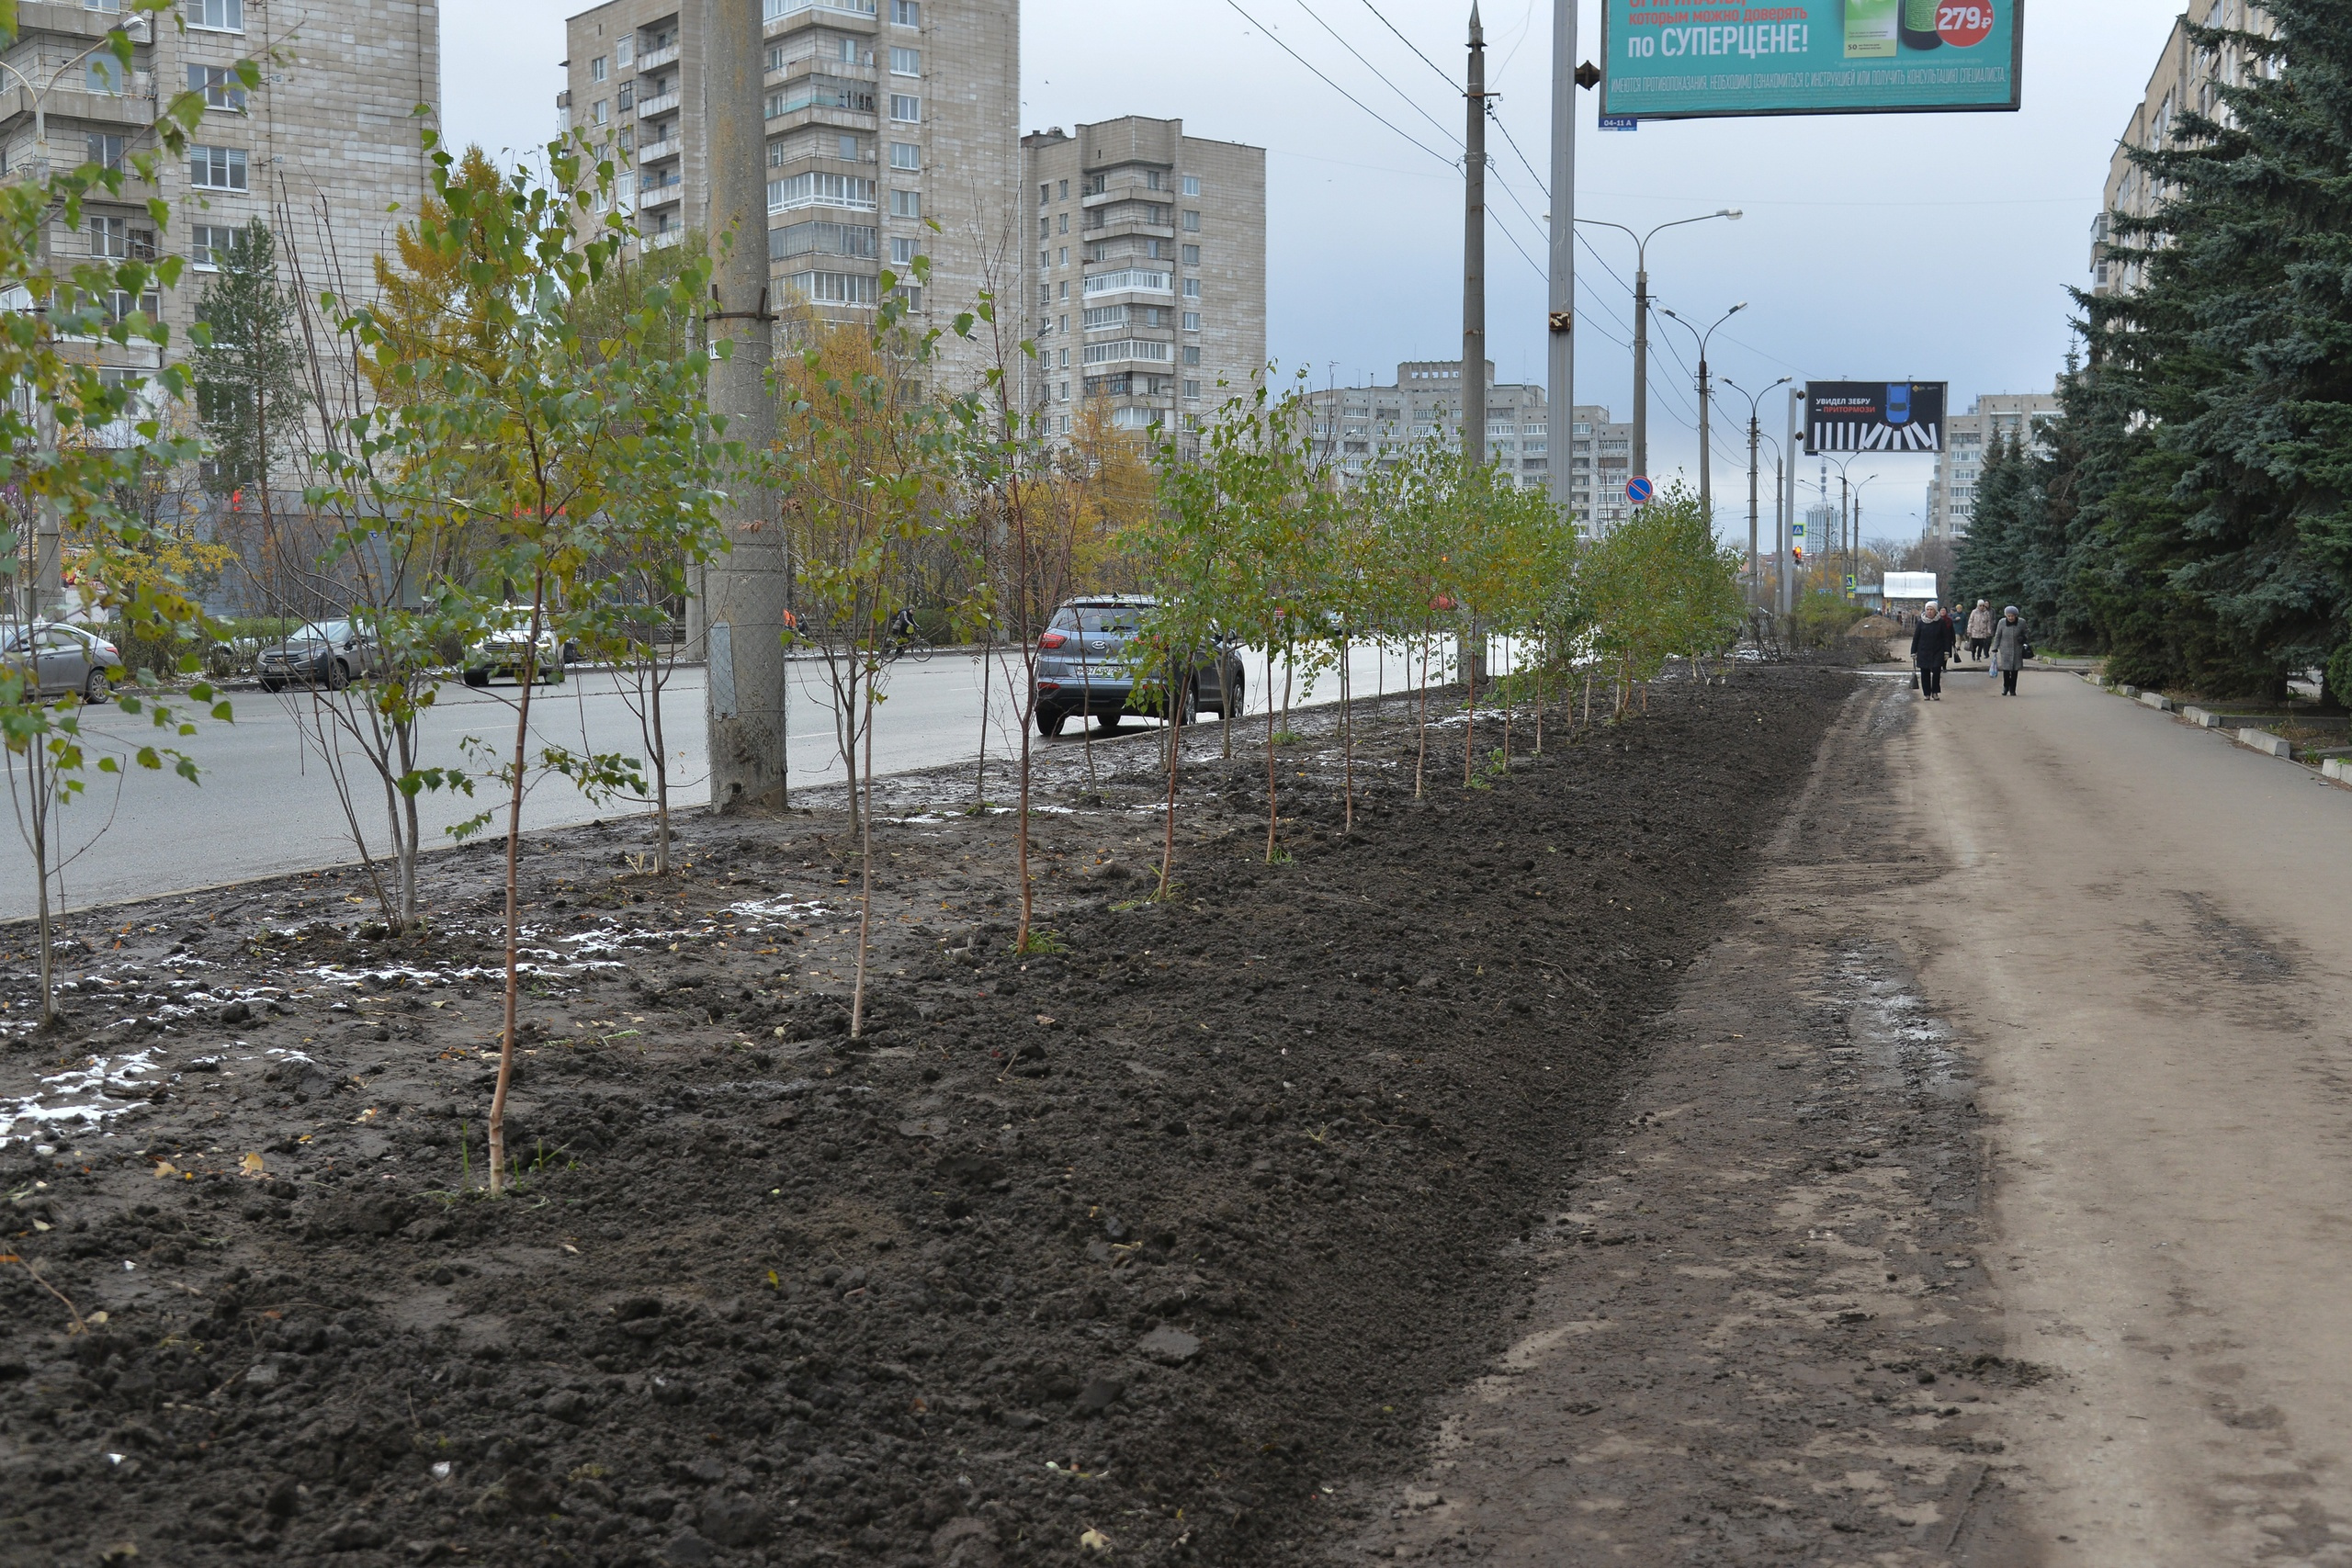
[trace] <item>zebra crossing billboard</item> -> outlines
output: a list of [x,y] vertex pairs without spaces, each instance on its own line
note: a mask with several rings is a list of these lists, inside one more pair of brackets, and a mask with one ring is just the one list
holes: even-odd
[[1944,451],[1948,383],[1923,382],[1808,382],[1804,398],[1805,408],[1804,450],[1807,454],[1874,451],[1934,453]]
[[1705,0],[1605,0],[1601,114],[1639,119],[1802,114],[2017,110],[2020,102],[2023,0],[1829,0],[1803,4],[1712,4]]

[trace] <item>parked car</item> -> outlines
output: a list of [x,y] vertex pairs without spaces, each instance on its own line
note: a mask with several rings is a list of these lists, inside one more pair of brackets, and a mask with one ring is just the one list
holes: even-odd
[[[1136,682],[1124,656],[1128,642],[1140,634],[1156,601],[1144,595],[1102,595],[1069,600],[1057,609],[1039,639],[1035,717],[1040,735],[1057,736],[1071,716],[1094,716],[1102,731],[1114,731],[1134,708]],[[1181,697],[1180,711],[1188,723],[1205,708],[1231,720],[1245,711],[1246,683],[1236,641],[1219,637],[1211,647],[1195,652]]]
[[[521,682],[532,645],[530,606],[508,604],[492,615],[486,634],[467,649],[463,677],[468,686],[486,687],[495,675]],[[527,661],[540,682],[560,684],[565,678],[565,663],[579,656],[576,643],[558,637],[547,610],[541,610],[536,657]]]
[[40,622],[0,629],[0,664],[19,672],[30,667],[40,699],[78,694],[87,703],[99,704],[108,699],[114,676],[122,669],[117,646],[93,631],[66,623]]
[[341,690],[354,679],[378,672],[382,660],[374,635],[356,620],[345,618],[306,623],[281,641],[260,650],[255,670],[264,690],[277,693],[294,684]]

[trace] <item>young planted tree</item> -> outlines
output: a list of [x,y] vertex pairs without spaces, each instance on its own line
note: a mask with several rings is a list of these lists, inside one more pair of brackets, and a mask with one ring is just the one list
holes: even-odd
[[[344,319],[397,397],[362,417],[352,434],[373,446],[371,482],[385,514],[421,530],[468,530],[482,546],[473,578],[447,584],[451,611],[469,635],[510,644],[519,673],[512,741],[502,753],[468,737],[505,794],[505,977],[501,1058],[489,1121],[491,1192],[500,1193],[508,1179],[503,1119],[514,1064],[519,979],[521,816],[527,788],[537,777],[562,776],[593,800],[644,787],[633,760],[533,741],[532,694],[542,675],[560,677],[562,645],[594,630],[586,609],[609,589],[595,569],[609,555],[610,510],[640,481],[639,468],[684,467],[694,459],[678,448],[706,441],[697,367],[639,354],[599,354],[582,333],[570,304],[612,267],[628,231],[625,218],[594,216],[609,202],[616,172],[573,139],[548,145],[545,179],[519,170],[489,191],[459,182],[429,132],[435,201],[415,224],[415,244],[461,278],[480,310],[479,329],[457,336],[392,334],[367,305]],[[461,836],[488,826],[495,809],[460,826]]]
[[[799,641],[811,649],[828,687],[861,858],[859,943],[851,1013],[851,1037],[862,1035],[872,918],[874,733],[886,688],[910,557],[946,537],[959,435],[972,417],[927,389],[939,331],[917,333],[905,326],[906,296],[886,272],[886,298],[872,327],[827,324],[804,309],[797,324],[803,346],[777,366],[786,401],[775,456],[797,591]],[[918,257],[914,283],[927,280],[927,270]]]
[[[0,519],[0,763],[36,880],[40,1008],[44,1023],[54,1020],[54,934],[51,886],[59,862],[61,811],[85,794],[88,772],[119,774],[125,763],[197,779],[196,764],[174,746],[150,742],[119,755],[85,734],[78,709],[86,693],[44,689],[40,643],[57,633],[36,624],[48,611],[55,537],[76,537],[84,551],[76,574],[85,602],[108,613],[127,635],[188,649],[182,665],[191,674],[198,668],[190,634],[204,624],[196,600],[153,565],[149,522],[126,499],[152,471],[194,461],[198,448],[178,433],[174,413],[190,390],[186,370],[169,363],[170,335],[159,318],[160,289],[177,286],[184,259],[58,255],[51,231],[81,229],[85,199],[137,199],[133,186],[154,190],[162,163],[183,154],[205,108],[201,93],[180,92],[158,108],[154,145],[117,166],[35,167],[0,186],[0,274],[15,299],[0,316],[0,489],[11,503]],[[154,673],[144,667],[119,700],[123,712],[144,715],[162,738],[193,734],[183,706],[159,699]],[[170,14],[175,0],[122,0],[115,25],[94,45],[127,73],[134,55],[130,28]],[[166,367],[141,384],[102,373],[94,348],[107,344],[155,354]],[[187,701],[226,721],[230,709],[201,680],[187,688]],[[161,234],[171,213],[160,197],[147,199],[147,217]],[[260,76],[248,60],[232,67],[233,77],[250,90]]]

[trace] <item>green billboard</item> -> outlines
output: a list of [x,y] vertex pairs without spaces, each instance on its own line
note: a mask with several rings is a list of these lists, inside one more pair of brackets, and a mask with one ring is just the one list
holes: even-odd
[[1801,5],[1708,5],[1681,0],[1605,0],[1601,113],[1644,118],[2018,109],[2022,52],[2022,0],[1815,0]]

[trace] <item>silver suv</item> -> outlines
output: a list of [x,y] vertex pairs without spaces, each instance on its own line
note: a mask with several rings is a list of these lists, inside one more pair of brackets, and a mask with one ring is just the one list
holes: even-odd
[[[1114,731],[1133,709],[1136,681],[1124,655],[1128,642],[1140,632],[1157,601],[1146,596],[1114,594],[1075,598],[1062,604],[1039,638],[1035,694],[1035,724],[1041,736],[1057,736],[1071,716],[1094,716],[1102,731]],[[1245,709],[1245,679],[1236,640],[1219,636],[1211,647],[1196,651],[1182,697],[1181,711],[1185,722],[1193,722],[1204,708],[1230,721]]]

